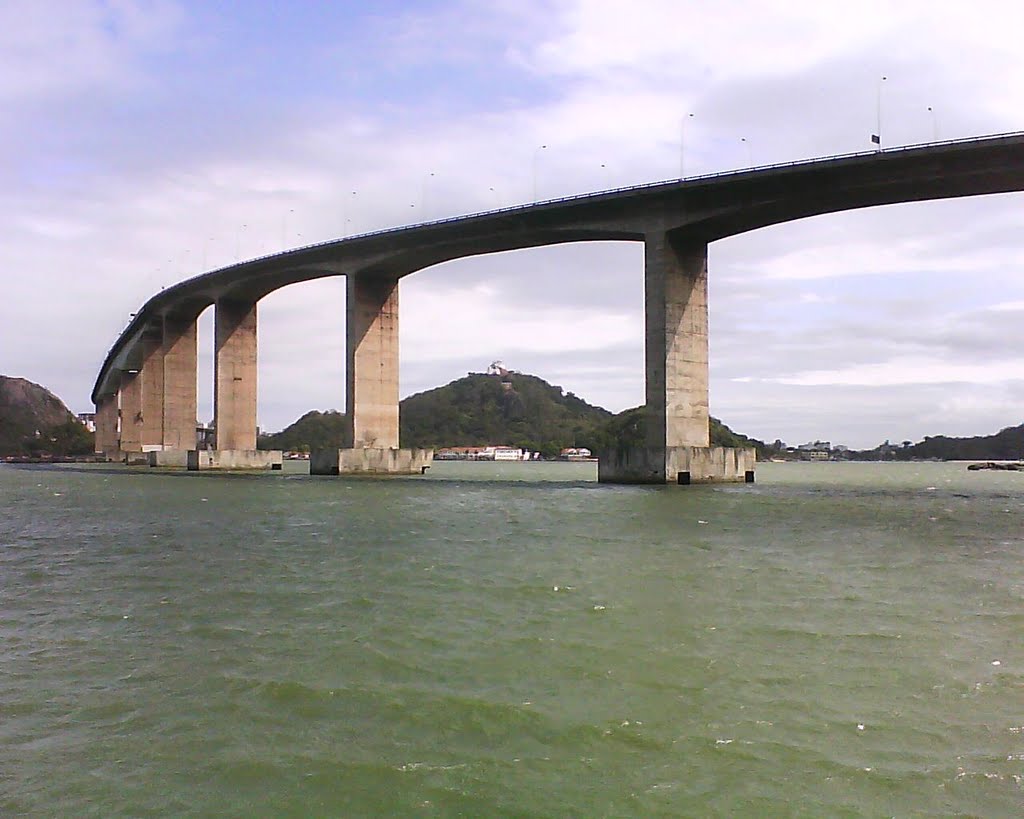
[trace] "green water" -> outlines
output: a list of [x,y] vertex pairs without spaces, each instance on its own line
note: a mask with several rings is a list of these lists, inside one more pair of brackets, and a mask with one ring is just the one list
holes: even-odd
[[967,473],[963,465],[763,464],[754,487],[600,487],[591,464],[443,464],[423,480],[350,481],[301,475],[214,476],[113,468],[0,468],[0,816],[88,816],[1021,816],[1024,808],[1024,473]]

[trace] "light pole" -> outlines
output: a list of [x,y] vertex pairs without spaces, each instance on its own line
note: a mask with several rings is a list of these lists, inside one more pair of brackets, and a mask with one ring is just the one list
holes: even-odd
[[882,91],[883,83],[887,80],[887,76],[882,75],[877,86],[876,105],[876,123],[877,127],[876,136],[876,143],[880,152],[882,149],[882,137],[881,114],[881,109]]
[[[351,222],[353,226],[353,233],[355,233],[354,216],[351,219],[346,216],[347,209],[345,205],[345,200],[343,200],[343,235],[347,237],[349,232],[348,227],[349,223]],[[354,210],[355,198],[358,192],[353,190],[351,193],[351,202]]]
[[685,178],[685,127],[688,118],[694,118],[694,113],[688,113],[685,117],[681,118],[680,125],[680,178]]
[[427,204],[428,196],[428,188],[431,181],[435,176],[435,172],[430,172],[423,177],[421,204],[421,218],[425,220],[428,214]]
[[927,111],[931,114],[933,129],[933,141],[938,142],[939,140],[939,128],[937,114],[932,106],[928,106]]
[[290,209],[282,216],[282,248],[287,249],[288,244],[287,233],[289,215],[294,214],[294,209]]
[[750,143],[745,137],[741,137],[741,142],[746,146],[746,150],[748,161],[748,167],[753,167],[752,156],[752,152]]
[[538,176],[538,163],[540,151],[544,150],[548,147],[545,143],[534,149],[532,168],[533,182],[533,201],[537,202],[538,190],[537,178]]
[[207,268],[207,254],[209,242],[214,241],[215,237],[210,236],[203,243],[203,254],[202,261],[203,271],[205,272]]

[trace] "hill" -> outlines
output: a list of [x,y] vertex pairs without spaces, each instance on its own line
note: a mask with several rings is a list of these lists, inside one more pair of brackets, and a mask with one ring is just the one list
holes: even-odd
[[943,436],[926,436],[924,440],[916,444],[903,446],[898,449],[894,448],[891,457],[901,460],[930,459],[949,460],[999,460],[1024,459],[1024,424],[1013,427],[1008,427],[993,435],[958,438]]
[[333,410],[322,412],[314,410],[305,414],[284,430],[275,434],[261,435],[258,442],[258,448],[268,450],[302,451],[306,452],[318,449],[344,448],[345,422],[345,414]]
[[44,453],[59,455],[88,454],[93,452],[93,437],[58,397],[44,387],[24,379],[0,375],[0,455],[34,455]]
[[411,396],[401,402],[400,429],[402,445],[412,447],[475,446],[500,443],[541,452],[546,456],[555,456],[563,447],[592,447],[597,430],[612,417],[609,411],[589,404],[575,395],[532,375],[517,373],[490,375],[473,373],[444,386]]
[[[608,450],[618,447],[635,447],[644,445],[645,437],[643,407],[636,407],[613,416],[598,432],[598,436],[595,442],[594,451]],[[763,442],[732,431],[729,427],[716,418],[710,417],[710,446],[733,447],[752,447],[756,450],[758,459],[765,459],[770,456],[770,447]]]
[[[643,443],[642,413],[639,407],[615,415],[533,375],[506,372],[500,375],[473,373],[446,385],[408,397],[400,403],[400,439],[403,447],[475,446],[501,444],[538,451],[551,458],[565,447],[586,447],[596,452],[617,444],[634,445]],[[295,450],[343,447],[345,416],[341,413],[311,411],[282,432],[260,437],[260,448]],[[765,444],[735,433],[716,419],[711,419],[711,444],[718,446],[755,446],[762,454]]]

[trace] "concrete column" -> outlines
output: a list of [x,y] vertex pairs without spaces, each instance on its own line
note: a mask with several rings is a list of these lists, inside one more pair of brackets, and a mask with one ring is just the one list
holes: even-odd
[[96,404],[96,421],[95,452],[109,456],[114,455],[118,449],[118,397],[116,392],[110,395],[101,397]]
[[163,373],[162,334],[158,331],[146,331],[141,340],[141,364],[138,370],[123,371],[121,378],[121,402],[120,449],[126,452],[138,452],[160,448],[162,441],[163,413]]
[[707,242],[681,242],[668,233],[659,231],[645,237],[646,387],[646,425],[647,447],[663,450],[668,447],[684,446],[709,447],[708,365]]
[[163,368],[163,419],[162,442],[164,449],[189,450],[196,448],[197,394],[197,332],[195,319],[187,320],[167,316],[164,320],[162,346]]
[[349,442],[352,448],[397,448],[399,444],[399,360],[398,279],[350,275],[347,281],[347,421],[349,428]]
[[142,452],[142,424],[143,420],[142,403],[142,380],[139,371],[126,371],[121,374],[120,397],[120,432],[119,449],[126,452]]
[[215,379],[214,392],[216,439],[215,446],[216,450],[255,450],[257,434],[257,306],[255,302],[225,300],[217,300],[215,311]]
[[143,364],[138,377],[141,382],[141,407],[142,413],[140,437],[143,450],[148,450],[162,447],[163,433],[164,387],[164,365],[162,343],[163,338],[162,326],[145,331],[142,341]]

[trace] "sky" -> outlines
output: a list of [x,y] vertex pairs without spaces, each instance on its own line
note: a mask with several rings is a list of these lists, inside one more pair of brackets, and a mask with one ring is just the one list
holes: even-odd
[[[594,190],[871,149],[870,136],[880,128],[883,148],[1024,130],[1024,60],[1019,59],[1024,5],[1008,2],[796,2],[649,0],[449,0],[353,2],[146,0],[0,0],[0,328],[0,373],[45,384],[75,411],[91,411],[90,392],[104,355],[136,310],[161,288],[234,261],[346,235]],[[791,222],[714,242],[709,248],[711,413],[743,434],[793,445],[821,438],[859,448],[932,435],[985,435],[1024,421],[1024,193],[871,208]],[[460,260],[417,272],[401,282],[401,395],[418,393],[503,361],[616,412],[643,403],[643,252],[636,243],[591,243],[526,250]],[[344,278],[333,278],[284,287],[259,303],[259,423],[267,431],[279,430],[310,409],[344,409]],[[212,310],[200,317],[200,418],[212,418]]]

